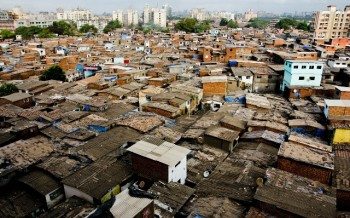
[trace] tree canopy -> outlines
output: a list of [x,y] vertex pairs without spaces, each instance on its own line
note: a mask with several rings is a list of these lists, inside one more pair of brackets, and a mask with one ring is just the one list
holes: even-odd
[[238,28],[238,23],[235,21],[231,19],[231,21],[230,19],[227,25],[227,27],[232,28]]
[[41,81],[52,80],[56,80],[64,82],[67,80],[66,77],[65,73],[62,69],[62,68],[57,65],[53,65],[42,74],[39,78]]
[[11,84],[5,84],[7,83],[3,84],[0,87],[0,96],[4,96],[9,95],[13,93],[18,92],[18,88],[15,85]]
[[293,28],[294,28],[307,31],[309,30],[309,28],[308,24],[304,21],[300,21],[293,19],[287,18],[283,18],[285,19],[282,19],[277,23],[275,27],[278,28],[286,30]]
[[220,22],[220,26],[227,26],[229,22],[228,19],[224,18],[222,18]]
[[122,27],[122,24],[117,20],[112,20],[114,21],[110,21],[106,26],[103,31],[104,33],[108,33],[109,32],[114,31],[114,30]]
[[98,31],[98,29],[93,25],[88,24],[84,24],[84,25],[80,27],[79,31],[82,33],[86,33],[90,32],[97,33]]
[[17,35],[21,35],[23,39],[29,39],[35,37],[33,36],[39,34],[42,30],[42,28],[36,26],[24,27],[26,26],[23,26],[16,28],[15,33]]
[[44,28],[39,32],[38,37],[41,38],[51,38],[53,37],[53,33],[47,28]]
[[58,21],[56,22],[52,22],[54,23],[50,26],[48,28],[50,32],[60,35],[67,35],[72,36],[76,34],[77,30],[76,24],[64,21]]
[[199,33],[204,32],[210,29],[211,25],[210,26],[210,21],[207,20],[200,22],[196,19],[192,18],[186,18],[181,20],[175,25],[175,29],[178,30],[193,33]]
[[299,23],[296,28],[300,30],[309,31],[310,31],[310,27],[305,21],[303,22],[299,22]]
[[269,23],[269,21],[263,19],[257,18],[252,19],[250,20],[248,25],[246,26],[260,29],[262,29],[266,28]]
[[0,36],[4,39],[10,39],[15,37],[15,33],[9,30],[0,30]]

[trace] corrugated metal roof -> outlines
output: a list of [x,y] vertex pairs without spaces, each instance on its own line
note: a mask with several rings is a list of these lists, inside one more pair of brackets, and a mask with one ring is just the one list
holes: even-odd
[[163,163],[169,166],[173,166],[175,165],[190,153],[190,150],[186,148],[178,146],[174,144],[168,142],[164,142],[160,145],[155,145],[148,142],[142,141],[140,141],[135,144],[129,148],[127,150],[131,152],[150,159]]
[[131,197],[128,192],[129,191],[128,189],[124,191],[117,195],[115,201],[113,205],[110,209],[110,211],[114,217],[123,218],[127,218],[134,217],[150,204],[151,204],[153,200],[146,198],[141,198]]

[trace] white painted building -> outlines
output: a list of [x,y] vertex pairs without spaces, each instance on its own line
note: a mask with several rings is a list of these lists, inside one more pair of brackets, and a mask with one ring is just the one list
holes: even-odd
[[208,19],[209,15],[208,12],[201,8],[194,8],[196,9],[192,9],[190,13],[191,14],[191,18],[194,18],[198,20],[198,21],[202,21]]
[[322,39],[327,40],[336,38],[349,37],[350,23],[350,6],[346,6],[343,11],[337,10],[335,6],[329,5],[325,11],[319,11],[315,13],[313,24],[314,32],[314,39]]
[[284,65],[284,75],[283,82],[281,86],[281,90],[284,91],[286,87],[291,89],[294,87],[319,87],[321,83],[324,64],[325,63],[317,61],[295,60],[287,60]]
[[[190,152],[190,150],[186,148],[168,142],[164,142],[159,145],[152,144],[144,141],[140,141],[135,144],[126,150],[132,153],[132,162],[133,168],[136,172],[142,176],[147,177],[154,180],[162,180],[165,182],[178,182],[184,185],[187,174],[187,156]],[[144,163],[145,161],[158,169],[149,169],[150,166]]]
[[343,60],[337,59],[339,60],[333,59],[329,59],[327,62],[328,66],[334,68],[347,68],[350,63],[350,61]]
[[211,18],[214,19],[222,19],[224,18],[228,20],[235,20],[235,14],[230,12],[222,11],[218,12],[212,12],[210,15]]
[[91,20],[93,16],[93,15],[90,10],[83,9],[77,8],[77,9],[66,11],[61,11],[56,13],[56,16],[58,20],[70,20],[76,22],[80,20]]
[[112,19],[115,20],[117,20],[121,23],[123,23],[123,11],[121,10],[116,10],[118,11],[113,11],[112,15]]
[[53,23],[53,22],[57,21],[56,15],[52,13],[44,12],[43,13],[35,14],[28,14],[24,16],[20,19],[15,20],[14,26],[16,28],[24,26],[27,27],[31,26],[35,26],[43,28],[45,28],[52,25]]
[[166,9],[154,8],[149,8],[149,6],[146,6],[143,13],[143,23],[146,24],[150,24],[148,23],[154,24],[161,27],[165,28],[167,25],[167,13]]
[[250,10],[246,12],[245,11],[243,19],[246,21],[248,21],[252,19],[254,19],[258,17],[257,13],[256,13],[251,10]]
[[112,15],[112,19],[115,20],[117,20],[126,27],[132,25],[137,26],[139,22],[139,15],[137,11],[129,9],[130,10],[121,10],[113,11]]

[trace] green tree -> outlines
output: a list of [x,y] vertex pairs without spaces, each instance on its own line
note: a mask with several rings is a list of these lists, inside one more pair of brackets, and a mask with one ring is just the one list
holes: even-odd
[[80,27],[79,31],[82,33],[86,33],[90,32],[97,33],[98,31],[98,29],[93,25],[88,24],[84,24],[84,25]]
[[195,28],[196,24],[197,26],[198,21],[196,19],[192,18],[186,18],[181,20],[175,25],[175,29],[182,31],[189,32],[194,32]]
[[0,87],[0,96],[4,96],[9,95],[13,93],[18,92],[18,88],[15,85],[11,84],[5,84],[7,83],[3,84]]
[[227,25],[227,27],[232,28],[238,28],[238,26],[237,22],[231,19],[231,21],[230,19]]
[[62,69],[62,68],[57,65],[53,65],[42,74],[39,78],[41,81],[52,80],[56,80],[65,82],[67,79],[65,73]]
[[269,21],[258,18],[254,18],[256,19],[252,19],[250,20],[248,25],[247,26],[247,27],[251,27],[255,28],[262,29],[266,28],[269,23]]
[[228,19],[224,18],[222,18],[220,22],[220,26],[227,26],[229,22]]
[[295,27],[300,30],[309,31],[310,29],[308,24],[304,21],[303,22],[299,22],[297,26]]
[[178,30],[187,32],[192,33],[200,33],[209,30],[211,26],[211,21],[206,20],[201,22],[197,22],[199,21],[193,18],[185,18],[181,20],[175,25],[175,29]]
[[35,26],[26,27],[22,26],[23,27],[19,27],[15,30],[15,34],[17,35],[21,35],[23,37],[21,38],[28,39],[33,38],[35,34],[36,35],[39,34],[42,30],[42,28]]
[[116,29],[121,28],[122,26],[122,24],[117,20],[112,20],[114,21],[110,21],[106,26],[103,31],[104,33],[108,33],[115,30]]
[[15,33],[9,30],[0,30],[0,36],[4,39],[8,39],[13,38],[15,37]]
[[53,33],[47,28],[43,28],[45,29],[42,29],[40,33],[38,35],[39,38],[51,38],[53,37]]
[[281,19],[275,26],[276,28],[280,28],[281,29],[287,30],[293,27],[294,28],[298,26],[299,22],[297,20],[288,18],[283,18],[285,19]]
[[75,24],[70,22],[62,21],[56,21],[58,22],[53,22],[53,24],[47,28],[51,31],[50,32],[60,35],[65,35],[72,36],[76,34],[77,30],[77,28]]

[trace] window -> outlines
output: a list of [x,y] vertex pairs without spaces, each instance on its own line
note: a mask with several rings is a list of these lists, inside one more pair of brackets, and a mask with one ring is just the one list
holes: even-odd
[[294,69],[298,69],[298,65],[294,65]]
[[314,69],[314,66],[309,66],[309,69]]
[[302,69],[306,69],[306,66],[304,65],[303,64]]
[[271,79],[272,77],[272,75],[269,75],[268,78]]
[[315,80],[315,77],[310,77],[310,80]]
[[261,77],[262,76],[258,76],[256,77],[260,79]]
[[301,77],[300,75],[299,80],[304,80],[305,79],[302,75]]
[[246,79],[250,79],[250,76],[246,76]]
[[317,66],[317,69],[322,69],[322,66]]

